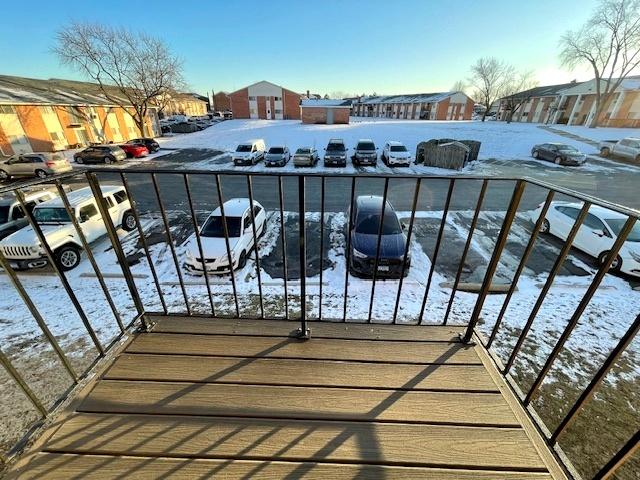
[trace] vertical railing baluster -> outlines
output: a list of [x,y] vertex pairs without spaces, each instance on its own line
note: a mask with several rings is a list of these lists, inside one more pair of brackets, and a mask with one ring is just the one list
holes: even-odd
[[[260,266],[258,239],[255,223],[253,191],[252,179],[251,175],[247,175],[247,187],[249,196],[250,210],[250,214],[252,222],[252,230],[254,245],[254,250],[256,266],[256,271],[258,283],[260,312],[260,318],[264,320],[264,309],[262,285],[261,279]],[[265,216],[265,222],[262,233],[266,227],[266,212],[264,212]]]
[[640,329],[640,315],[637,315],[633,323],[610,353],[605,361],[586,388],[550,437],[550,442],[553,444],[562,433],[571,423],[582,409],[591,399],[596,389],[614,365],[619,357],[634,339]]
[[307,326],[306,297],[306,241],[305,236],[306,232],[305,205],[305,177],[301,174],[298,178],[298,197],[299,219],[299,246],[300,268],[300,328],[294,333],[295,337],[308,339],[311,334]]
[[182,275],[181,268],[175,249],[165,208],[160,194],[159,187],[155,173],[151,173],[151,179],[156,198],[165,230],[166,237],[171,253],[182,292],[185,303],[186,310],[188,315],[191,315],[191,310],[187,294]]
[[323,261],[324,255],[324,231],[325,203],[325,178],[324,174],[321,178],[321,196],[320,200],[321,204],[320,227],[320,257],[319,286],[319,301],[318,320],[321,321],[322,319],[323,281],[323,269],[324,265]]
[[17,370],[13,366],[9,359],[0,348],[0,362],[9,374],[18,385],[23,392],[29,399],[34,406],[39,411],[43,418],[46,418],[48,414],[47,410],[37,397]]
[[214,318],[216,316],[212,293],[210,285],[209,274],[206,258],[205,258],[200,235],[200,230],[197,219],[195,210],[193,204],[188,175],[184,173],[183,177],[190,213],[191,213],[192,223],[200,257],[201,262],[203,266],[203,272],[211,310],[211,314]]
[[627,442],[592,479],[595,480],[609,480],[619,468],[623,465],[639,450],[640,444],[640,430],[638,430]]
[[635,218],[629,217],[619,233],[606,259],[599,269],[563,332],[551,352],[529,391],[524,400],[524,404],[528,405],[539,388],[543,381],[567,340],[575,328],[578,322],[606,274],[636,222]]
[[351,234],[353,227],[353,208],[355,192],[355,175],[351,182],[350,205],[347,212],[348,217],[347,222],[346,242],[345,259],[346,264],[344,292],[343,318],[342,321],[346,322],[348,295],[348,287],[350,264]]
[[503,250],[506,244],[510,230],[526,185],[525,181],[518,180],[514,189],[511,200],[495,245],[494,250],[486,271],[478,298],[465,333],[462,339],[463,343],[468,343],[471,341],[475,327],[481,314],[483,305],[490,288]]
[[422,178],[417,178],[414,190],[410,220],[407,232],[405,250],[403,257],[403,261],[396,298],[392,322],[395,324],[397,323],[397,317],[402,288],[406,271],[406,267],[411,245],[411,241],[417,205],[419,197],[421,182]]
[[554,264],[527,320],[503,369],[503,374],[506,375],[510,370],[513,365],[521,347],[533,323],[536,318],[545,298],[551,287],[571,248],[573,242],[589,210],[590,203],[585,202]]
[[384,225],[384,219],[387,195],[388,193],[389,177],[386,177],[384,184],[382,204],[381,209],[380,224],[378,229],[378,233],[376,249],[376,255],[374,261],[374,267],[372,279],[372,284],[369,307],[367,321],[367,323],[371,323],[372,319],[372,313],[374,300],[378,265],[379,267],[379,262],[380,250]]
[[9,277],[11,282],[41,330],[65,368],[75,383],[78,381],[78,377],[69,360],[45,322],[39,311],[31,299],[19,278],[4,256],[0,248],[0,265]]
[[131,297],[138,313],[145,328],[148,330],[152,327],[148,322],[144,314],[145,309],[138,292],[136,284],[130,269],[116,230],[109,213],[108,207],[105,201],[99,182],[95,173],[86,172],[86,177],[97,205],[99,211],[118,262],[125,278]]
[[288,273],[287,250],[286,234],[284,214],[284,196],[282,184],[282,176],[278,175],[278,192],[280,216],[281,238],[283,261],[284,287],[285,317],[287,321],[289,318],[288,288]]
[[447,325],[448,320],[463,270],[467,255],[470,248],[473,236],[477,223],[488,184],[488,180],[483,180],[481,189],[477,201],[476,206],[467,237],[460,260],[452,288],[452,291],[444,318],[443,325]]
[[[229,264],[229,272],[231,279],[236,314],[236,318],[240,318],[239,307],[233,262],[229,240],[229,235],[224,206],[224,201],[221,182],[218,173],[215,177],[218,200],[221,213],[221,219],[224,233],[228,264]],[[241,224],[240,228],[242,228]]]
[[165,316],[168,312],[168,310],[160,284],[158,276],[151,256],[150,251],[141,223],[139,214],[137,210],[137,204],[131,193],[126,176],[123,172],[120,172],[120,177],[131,206],[131,211],[136,221],[136,225],[140,241],[142,245],[154,282]]
[[89,245],[72,208],[69,202],[66,194],[59,180],[55,180],[55,184],[64,207],[79,238],[85,252],[103,292],[118,325],[121,331],[124,332],[125,330],[122,320],[109,292],[102,274],[97,264],[90,246]]
[[33,216],[32,212],[27,209],[23,194],[19,189],[14,192],[24,214],[37,237],[45,253],[50,265],[58,277],[65,291],[69,297],[83,324],[100,355],[104,356],[104,349],[93,328],[90,323],[86,314],[69,283],[65,273],[61,270],[56,261],[54,252],[51,249],[45,235]]
[[426,306],[428,295],[432,281],[433,275],[437,261],[441,242],[443,237],[447,218],[453,191],[455,184],[455,179],[450,179],[442,217],[437,237],[429,273],[426,282],[425,290],[421,306],[417,324],[421,324],[423,319],[424,311]]
[[507,294],[495,323],[485,348],[489,349],[494,341],[500,327],[503,318],[505,314],[520,277],[534,248],[540,229],[555,193],[553,190],[549,190],[544,204],[539,217],[536,222],[529,240],[513,278]]

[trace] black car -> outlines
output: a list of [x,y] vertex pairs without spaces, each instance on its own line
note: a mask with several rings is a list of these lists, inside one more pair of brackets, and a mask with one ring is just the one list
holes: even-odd
[[[376,277],[399,278],[402,273],[402,268],[406,246],[406,237],[400,222],[395,211],[389,202],[385,204],[381,235],[379,236],[383,201],[382,197],[376,196],[359,196],[356,200],[351,219],[352,223],[349,268],[351,273],[356,276],[367,277],[372,277],[374,273],[379,238],[380,243]],[[408,274],[411,259],[407,255],[407,262],[405,267],[404,276]]]
[[557,143],[545,143],[543,144],[536,145],[531,149],[531,154],[534,158],[551,161],[558,165],[563,165],[578,166],[584,164],[586,160],[586,156],[574,147],[565,144]]
[[325,153],[323,158],[324,166],[332,166],[345,167],[347,160],[347,149],[342,139],[330,139],[326,148],[325,149]]
[[74,161],[79,164],[86,163],[103,163],[107,164],[119,161],[123,161],[127,158],[127,154],[123,149],[116,145],[94,145],[74,154]]
[[159,150],[160,146],[155,139],[151,138],[144,137],[142,138],[138,138],[132,139],[126,142],[127,144],[142,145],[146,147],[149,151],[149,153],[153,153]]

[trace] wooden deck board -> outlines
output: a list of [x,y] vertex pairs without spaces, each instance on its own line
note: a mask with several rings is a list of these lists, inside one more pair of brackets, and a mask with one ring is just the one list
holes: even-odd
[[415,390],[426,389],[439,390],[499,392],[497,387],[483,366],[473,365],[421,365],[366,363],[319,360],[240,358],[172,355],[122,354],[114,363],[105,375],[105,379],[168,381],[286,385],[363,387],[378,388],[400,388],[417,378],[411,387]]
[[245,480],[249,478],[259,478],[265,480],[280,480],[284,478],[298,478],[303,475],[305,479],[320,480],[374,480],[378,479],[393,480],[552,480],[548,473],[531,473],[412,467],[301,462],[264,462],[245,460],[185,459],[146,457],[125,457],[113,456],[40,453],[19,474],[19,478],[23,480],[44,478],[65,480],[71,478],[79,478],[87,480],[120,480],[134,475],[137,480],[154,480],[160,478],[223,478],[227,480]]
[[312,339],[306,342],[287,337],[298,323],[257,320],[221,320],[169,317],[158,319],[155,332],[139,334],[100,379],[89,385],[76,403],[43,434],[42,440],[14,469],[10,478],[134,478],[183,477],[261,478],[376,479],[549,480],[557,474],[549,474],[549,458],[536,449],[507,395],[475,348],[462,345],[457,338],[463,327],[428,327],[311,323]]
[[[319,322],[308,322],[309,327],[312,331],[312,338],[344,338],[368,340],[373,340],[440,341],[446,342],[459,341],[458,335],[464,332],[465,327],[459,326],[425,326],[389,325]],[[157,333],[227,334],[234,335],[286,336],[299,326],[299,322],[288,321],[220,319],[213,319],[186,317],[150,317],[157,323],[153,331]]]
[[544,465],[522,429],[502,429],[403,424],[374,424],[359,422],[313,421],[200,417],[76,414],[61,426],[47,445],[46,450],[56,452],[211,458],[235,458],[253,460],[325,461],[343,463],[358,462],[432,466],[481,467],[490,469],[545,470]]
[[431,343],[392,341],[386,342],[334,339],[316,339],[316,341],[303,341],[287,338],[265,337],[220,336],[179,334],[153,333],[149,335],[142,335],[128,348],[128,352],[165,354],[238,356],[245,357],[300,358],[382,362],[395,363],[417,363],[421,364],[436,363],[482,364],[473,348],[451,343]]
[[84,412],[138,413],[157,414],[204,415],[220,415],[280,418],[298,418],[393,421],[514,426],[520,425],[501,394],[425,392],[384,390],[247,385],[125,381],[102,380],[82,403],[78,410]]

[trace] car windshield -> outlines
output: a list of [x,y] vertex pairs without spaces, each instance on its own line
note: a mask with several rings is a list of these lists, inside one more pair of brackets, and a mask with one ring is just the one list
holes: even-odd
[[280,154],[284,153],[284,149],[281,147],[271,147],[268,153],[273,154]]
[[[378,235],[380,227],[380,213],[362,212],[357,218],[355,230],[358,233],[365,234]],[[402,233],[401,227],[395,212],[387,210],[385,212],[382,233],[384,235],[390,235]]]
[[8,220],[9,213],[10,209],[10,205],[0,205],[0,224],[6,223]]
[[327,147],[327,151],[343,151],[346,149],[345,148],[344,144],[338,143],[329,143]]
[[42,207],[40,208],[36,208],[33,212],[35,219],[38,223],[46,223],[51,222],[55,223],[64,222],[70,222],[70,219],[65,209],[61,207],[56,208],[52,207]]
[[249,145],[238,145],[237,149],[235,150],[238,152],[251,152],[251,146]]
[[575,153],[579,153],[579,151],[574,147],[566,145],[562,145],[558,147],[559,151],[566,152]]
[[[221,216],[210,216],[203,226],[200,235],[203,237],[225,237],[224,227]],[[229,237],[239,237],[240,235],[241,217],[225,217]]]
[[[626,222],[626,219],[605,219],[605,221],[610,227],[613,231],[616,236],[619,235],[623,227]],[[627,237],[626,241],[635,242],[640,242],[640,226],[636,223]]]
[[391,146],[390,151],[395,152],[405,152],[407,151],[406,147],[402,145],[397,145],[399,146]]
[[373,142],[361,142],[360,144],[359,142],[357,149],[360,150],[368,151],[371,150],[375,150],[375,146]]
[[298,150],[297,148],[296,154],[308,154],[310,153],[310,149],[306,148],[299,148]]

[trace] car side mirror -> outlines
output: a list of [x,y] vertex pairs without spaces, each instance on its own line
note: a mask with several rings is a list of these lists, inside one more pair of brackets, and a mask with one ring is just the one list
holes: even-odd
[[81,224],[89,220],[90,218],[88,214],[80,214],[79,219]]

